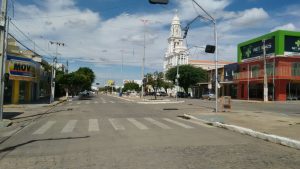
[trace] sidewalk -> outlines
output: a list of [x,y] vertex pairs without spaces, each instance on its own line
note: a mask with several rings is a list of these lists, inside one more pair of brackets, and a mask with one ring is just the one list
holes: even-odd
[[27,104],[11,105],[4,105],[3,110],[3,119],[4,119],[0,124],[1,127],[7,127],[7,125],[17,125],[17,124],[22,122],[31,120],[32,119],[39,114],[40,114],[46,111],[60,103],[66,101],[66,98],[63,97],[58,100],[57,100],[50,104],[42,103]]
[[216,113],[205,111],[199,111],[195,112],[192,112],[189,114],[203,120],[213,122],[220,122],[226,124],[238,126],[251,129],[260,132],[267,134],[271,134],[289,138],[300,141],[300,116],[289,116],[282,114],[263,112],[238,111],[232,112],[228,112]]

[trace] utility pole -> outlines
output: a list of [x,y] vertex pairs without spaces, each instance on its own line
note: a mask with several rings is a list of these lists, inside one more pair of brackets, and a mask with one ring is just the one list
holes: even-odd
[[176,58],[177,60],[177,65],[176,63],[177,68],[176,73],[176,92],[175,97],[176,95],[176,101],[178,101],[178,97],[179,85],[179,76],[180,78],[179,71],[179,64],[178,59],[179,61],[179,56],[178,54]]
[[124,82],[123,71],[123,62],[124,64],[123,58],[123,54],[124,50],[121,50],[121,63],[122,61],[121,66],[121,75],[122,79],[120,91],[120,95],[118,96],[122,96],[123,88],[124,83],[122,82]]
[[267,77],[266,62],[266,49],[265,40],[263,40],[263,51],[264,67],[264,102],[268,102],[268,82]]
[[142,62],[142,71],[141,75],[142,83],[141,94],[141,98],[144,99],[144,76],[145,62],[146,46],[146,24],[149,20],[144,19],[140,20],[143,22],[144,26],[144,48]]
[[[69,70],[69,64],[67,59],[66,66],[66,74],[68,74]],[[66,98],[68,102],[69,92],[68,94],[69,88],[67,88],[66,91]]]
[[3,109],[4,91],[4,76],[6,55],[6,51],[7,27],[7,0],[2,0],[1,8],[0,24],[0,53],[1,51],[0,58],[0,119],[2,122],[3,118]]
[[65,44],[61,42],[58,42],[50,41],[51,46],[52,45],[56,45],[56,50],[55,57],[53,57],[52,73],[51,80],[51,91],[50,102],[51,104],[54,100],[55,96],[55,84],[56,68],[57,62],[58,50],[58,46],[65,46]]

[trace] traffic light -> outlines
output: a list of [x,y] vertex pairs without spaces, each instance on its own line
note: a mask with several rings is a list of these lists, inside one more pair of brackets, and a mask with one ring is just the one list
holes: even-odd
[[214,53],[215,51],[215,46],[213,45],[206,45],[205,52],[208,53]]
[[150,0],[148,1],[152,4],[168,4],[169,0]]

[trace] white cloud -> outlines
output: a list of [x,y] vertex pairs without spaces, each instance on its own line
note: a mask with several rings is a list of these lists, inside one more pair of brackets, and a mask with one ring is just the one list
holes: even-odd
[[272,29],[271,32],[278,30],[286,30],[295,31],[296,29],[295,25],[293,23],[289,23],[287,24],[278,26]]

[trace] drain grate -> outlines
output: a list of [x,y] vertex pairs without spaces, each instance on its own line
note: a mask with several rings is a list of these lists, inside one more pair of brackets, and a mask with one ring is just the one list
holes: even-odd
[[177,108],[163,108],[163,110],[180,110]]

